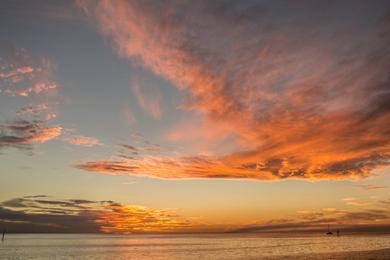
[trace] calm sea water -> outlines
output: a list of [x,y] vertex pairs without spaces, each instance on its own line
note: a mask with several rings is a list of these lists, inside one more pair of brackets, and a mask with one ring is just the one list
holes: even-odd
[[260,259],[266,257],[280,257],[302,255],[336,252],[371,250],[390,248],[390,235],[372,236],[349,236],[331,237],[323,235],[299,237],[278,237],[242,234],[194,235],[130,235],[126,236],[118,235],[52,234],[8,234],[5,241],[0,244],[0,259],[70,259],[74,258],[91,259],[123,259],[146,260],[152,259],[163,260],[190,259]]

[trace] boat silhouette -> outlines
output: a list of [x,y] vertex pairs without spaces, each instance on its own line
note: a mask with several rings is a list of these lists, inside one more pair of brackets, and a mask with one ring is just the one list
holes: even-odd
[[333,232],[330,231],[329,224],[328,225],[328,232],[325,234],[329,235],[333,235]]

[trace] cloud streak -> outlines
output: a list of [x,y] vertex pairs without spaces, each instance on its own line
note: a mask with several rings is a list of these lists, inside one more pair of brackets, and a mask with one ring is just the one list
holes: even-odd
[[97,138],[80,135],[72,135],[70,136],[65,136],[63,139],[64,141],[69,143],[73,145],[88,147],[94,147],[92,146],[102,145],[102,144]]
[[195,154],[189,157],[152,158],[146,157],[135,160],[86,162],[77,166],[82,169],[113,174],[121,173],[140,174],[165,178],[247,178],[263,180],[291,178],[304,179],[339,179],[362,178],[372,175],[375,170],[389,165],[390,155],[389,63],[390,51],[388,4],[370,3],[359,1],[355,4],[356,12],[351,13],[348,2],[315,4],[309,1],[296,4],[284,3],[282,9],[276,0],[268,3],[246,2],[184,2],[168,1],[161,3],[138,1],[119,1],[114,5],[109,1],[81,1],[80,5],[97,23],[99,30],[113,40],[121,56],[141,62],[156,74],[173,82],[177,88],[187,94],[188,100],[180,107],[190,112],[201,113],[210,129],[214,124],[229,125],[228,134],[234,137],[236,150],[228,154],[220,154],[214,157],[206,157]]
[[358,187],[364,190],[369,190],[367,191],[371,190],[384,189],[389,187],[384,185],[367,184],[361,184],[363,185],[355,185]]
[[153,97],[147,96],[142,89],[139,82],[137,81],[133,81],[132,86],[132,91],[137,100],[139,106],[143,108],[148,114],[157,119],[161,119],[162,111],[160,102],[159,97],[158,95]]

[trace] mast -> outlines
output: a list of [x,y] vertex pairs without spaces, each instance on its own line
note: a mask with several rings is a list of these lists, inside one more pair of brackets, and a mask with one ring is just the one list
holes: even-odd
[[329,235],[332,235],[333,234],[330,230],[329,223],[328,225],[328,232],[325,234]]

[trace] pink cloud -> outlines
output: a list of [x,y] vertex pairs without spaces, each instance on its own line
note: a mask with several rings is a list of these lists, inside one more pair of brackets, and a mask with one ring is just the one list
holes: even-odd
[[91,147],[99,145],[102,145],[102,143],[97,139],[93,137],[89,137],[81,135],[70,135],[72,136],[67,136],[63,138],[63,140],[71,144],[81,146],[87,147]]
[[13,96],[21,96],[26,97],[32,94],[41,94],[57,88],[58,86],[57,82],[52,80],[52,75],[53,65],[48,59],[42,59],[35,61],[31,60],[25,49],[12,50],[11,56],[17,57],[13,59],[5,60],[0,68],[0,93],[1,93]]

